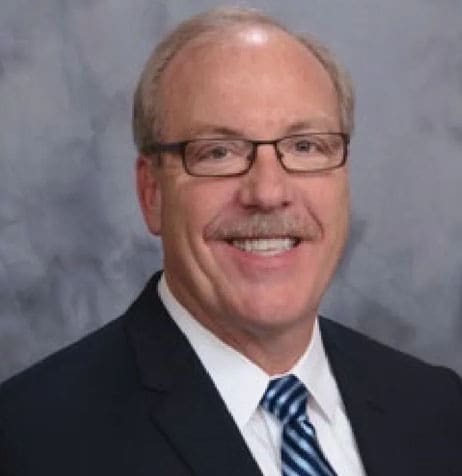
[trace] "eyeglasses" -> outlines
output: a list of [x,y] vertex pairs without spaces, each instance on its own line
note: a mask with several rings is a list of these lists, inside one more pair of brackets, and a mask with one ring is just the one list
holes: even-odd
[[256,159],[257,147],[261,145],[273,145],[276,155],[283,168],[289,173],[310,173],[326,171],[341,167],[345,164],[348,153],[349,135],[338,132],[314,132],[289,136],[270,141],[262,141],[237,138],[203,138],[171,143],[154,143],[147,152],[151,154],[172,153],[180,155],[186,172],[192,176],[205,177],[227,177],[243,175],[249,171]]

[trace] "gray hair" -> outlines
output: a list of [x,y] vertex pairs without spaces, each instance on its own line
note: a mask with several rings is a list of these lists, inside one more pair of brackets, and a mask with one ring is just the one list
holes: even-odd
[[139,153],[147,153],[155,141],[160,139],[161,127],[161,95],[160,86],[162,74],[173,57],[187,44],[205,34],[222,34],[224,30],[245,26],[259,26],[276,29],[287,33],[305,46],[318,60],[323,66],[332,80],[338,99],[341,130],[349,135],[353,132],[354,124],[354,93],[352,83],[349,75],[337,61],[329,49],[311,36],[295,34],[270,17],[256,10],[239,7],[219,7],[195,16],[180,24],[164,38],[153,51],[146,64],[140,77],[134,96],[133,121],[132,123],[134,140]]

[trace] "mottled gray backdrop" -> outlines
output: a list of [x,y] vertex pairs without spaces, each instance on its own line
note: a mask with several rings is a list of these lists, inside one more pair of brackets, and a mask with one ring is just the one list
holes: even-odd
[[[134,151],[130,134],[131,95],[139,72],[154,42],[180,19],[218,3],[213,1],[143,0],[0,0],[0,381],[120,314],[134,297],[150,273],[161,265],[160,245],[146,233],[139,211],[134,190]],[[263,9],[297,29],[312,32],[330,44],[351,71],[358,90],[357,133],[352,146],[353,228],[347,255],[323,306],[324,313],[397,347],[436,363],[447,364],[462,373],[462,218],[461,214],[462,156],[462,2],[458,0],[263,0],[246,3]]]

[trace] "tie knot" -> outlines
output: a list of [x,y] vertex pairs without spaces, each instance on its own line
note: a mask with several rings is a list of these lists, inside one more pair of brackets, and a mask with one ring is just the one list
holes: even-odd
[[306,407],[308,395],[308,391],[303,383],[293,375],[291,374],[283,377],[271,380],[260,403],[262,407],[271,413],[279,419],[283,425],[290,421],[306,417]]

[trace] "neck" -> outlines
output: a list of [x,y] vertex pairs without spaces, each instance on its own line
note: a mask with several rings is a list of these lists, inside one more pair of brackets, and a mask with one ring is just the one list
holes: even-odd
[[[244,318],[240,318],[221,309],[210,310],[206,313],[192,298],[188,299],[188,291],[182,292],[172,288],[169,283],[164,289],[171,297],[178,304],[195,320],[203,326],[217,338],[237,351],[263,370],[268,375],[282,374],[290,371],[303,355],[310,344],[317,315],[316,311],[306,312],[288,322],[276,324],[275,322],[257,322]],[[222,317],[219,319],[213,318],[217,315]]]
[[270,376],[286,373],[291,370],[304,354],[310,344],[313,334],[315,315],[309,322],[305,321],[299,327],[283,330],[275,330],[271,332],[255,332],[249,331],[240,333],[239,335],[228,333],[222,329],[218,331],[207,326],[216,336],[228,345],[232,347],[258,366]]

